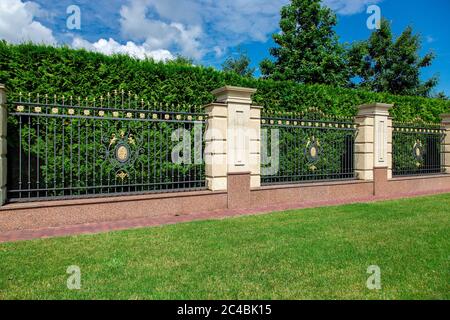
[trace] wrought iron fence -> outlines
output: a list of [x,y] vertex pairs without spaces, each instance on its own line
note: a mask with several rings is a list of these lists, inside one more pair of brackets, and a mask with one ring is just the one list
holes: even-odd
[[128,194],[200,189],[205,188],[204,165],[202,157],[203,143],[202,139],[206,116],[191,106],[151,106],[130,93],[115,92],[97,100],[87,100],[74,99],[40,97],[23,99],[21,94],[17,101],[9,105],[8,128],[8,198],[13,201],[24,201],[54,198],[81,197],[114,194]]
[[261,181],[262,185],[281,184],[309,181],[351,179],[355,178],[354,165],[354,146],[356,126],[351,118],[329,116],[316,109],[312,108],[304,113],[275,113],[263,114],[261,122]]
[[427,124],[421,121],[414,123],[407,123],[393,122],[393,175],[397,176],[418,175],[435,174],[444,172],[444,147],[445,129],[442,129],[439,124]]

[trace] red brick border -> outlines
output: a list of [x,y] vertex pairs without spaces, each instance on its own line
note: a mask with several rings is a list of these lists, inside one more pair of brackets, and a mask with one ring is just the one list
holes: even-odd
[[148,227],[209,219],[221,219],[229,217],[266,213],[296,209],[335,205],[353,203],[361,203],[402,198],[414,197],[442,193],[450,193],[449,189],[424,192],[406,193],[399,193],[387,195],[383,195],[343,199],[339,200],[317,201],[286,204],[280,204],[248,209],[230,209],[179,215],[170,215],[131,219],[112,221],[72,225],[50,228],[8,231],[0,233],[0,242],[9,242],[26,240],[84,234],[90,234],[128,229]]
[[228,192],[199,191],[100,198],[9,204],[0,208],[0,242],[85,233],[89,233],[159,225],[213,218],[215,219],[239,215],[262,213],[290,209],[371,201],[450,192],[450,178],[448,174],[387,179],[387,168],[374,168],[374,181],[359,180],[307,183],[291,185],[268,186],[250,189],[250,173],[230,174],[228,178]]

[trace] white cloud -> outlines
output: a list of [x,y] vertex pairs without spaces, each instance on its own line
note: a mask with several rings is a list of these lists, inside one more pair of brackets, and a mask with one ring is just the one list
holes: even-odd
[[323,3],[329,7],[337,13],[343,15],[351,15],[364,12],[369,5],[373,5],[381,2],[383,0],[324,0]]
[[[216,57],[220,57],[230,48],[249,41],[264,42],[279,28],[279,14],[282,6],[288,4],[290,0],[163,0],[128,0],[127,4],[123,5],[120,12],[121,16],[120,22],[122,37],[128,37],[132,40],[144,42],[147,46],[153,49],[160,48],[173,50],[193,58],[200,59],[207,53],[213,53]],[[349,15],[363,12],[368,5],[378,3],[383,0],[324,0],[324,4],[342,15]]]
[[161,49],[151,50],[146,44],[142,45],[138,45],[131,41],[129,41],[124,45],[122,45],[110,37],[109,40],[101,39],[94,43],[88,41],[78,37],[74,37],[72,44],[72,47],[77,48],[83,48],[87,50],[92,51],[98,52],[109,55],[116,54],[126,54],[139,59],[151,58],[157,61],[165,61],[174,59],[174,57],[170,51]]
[[246,41],[266,41],[269,35],[277,29],[280,9],[288,0],[235,0],[231,1],[193,0],[130,0],[128,4],[122,6],[120,13],[121,17],[120,21],[122,35],[134,41],[142,41],[152,49],[161,48],[174,50],[182,54],[199,60],[207,53],[213,53],[217,56],[223,55],[227,49]]
[[200,26],[195,24],[188,27],[184,24],[172,18],[170,22],[154,19],[149,19],[146,17],[151,1],[147,0],[134,0],[128,5],[122,7],[120,11],[121,17],[120,22],[122,35],[129,38],[134,41],[144,41],[144,45],[153,50],[160,49],[174,48],[179,52],[184,55],[198,59],[202,57],[204,53],[199,40],[202,34],[202,30]]
[[[111,38],[107,39],[102,38],[92,43],[80,37],[73,38],[72,45],[77,48],[82,48],[107,54],[118,53],[128,54],[137,58],[151,57],[157,60],[168,60],[174,58],[171,52],[176,52],[195,59],[200,60],[208,53],[220,59],[229,49],[246,42],[265,42],[279,27],[279,13],[283,5],[288,4],[289,0],[147,0],[127,0],[120,8],[119,22],[122,39],[130,40],[124,44]],[[35,19],[49,18],[49,10],[43,10],[34,2],[21,2],[25,0],[0,0],[0,37],[14,43],[28,41],[58,44],[51,30],[43,25]],[[325,4],[340,14],[347,15],[363,12],[368,5],[378,3],[383,0],[323,0]]]
[[0,39],[3,39],[13,43],[18,43],[26,41],[31,41],[37,43],[56,44],[57,42],[53,35],[52,30],[44,26],[40,23],[34,20],[35,17],[43,14],[43,12],[37,4],[33,2],[24,3],[20,0],[1,0],[0,5]]

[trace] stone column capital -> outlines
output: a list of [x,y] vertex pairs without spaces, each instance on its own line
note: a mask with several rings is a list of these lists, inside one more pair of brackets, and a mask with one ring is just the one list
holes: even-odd
[[446,125],[450,125],[450,113],[445,113],[447,114],[442,114],[440,115],[441,121],[442,124]]
[[216,97],[216,102],[229,103],[233,103],[252,104],[251,96],[256,93],[257,89],[240,87],[230,86],[225,86],[210,92]]
[[367,104],[359,105],[358,108],[358,116],[373,116],[377,115],[384,116],[389,116],[389,110],[394,106],[393,104],[377,103],[370,103],[372,104]]

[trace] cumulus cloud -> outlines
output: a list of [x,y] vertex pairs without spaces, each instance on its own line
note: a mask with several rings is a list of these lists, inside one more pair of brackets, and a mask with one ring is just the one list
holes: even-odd
[[[72,45],[76,48],[82,48],[107,54],[118,53],[128,54],[140,59],[150,57],[156,60],[168,60],[174,58],[171,52],[176,52],[200,61],[207,53],[220,59],[231,48],[247,42],[266,42],[271,34],[278,31],[279,13],[282,6],[289,3],[289,0],[163,0],[127,0],[122,4],[114,2],[114,13],[119,9],[118,26],[112,30],[120,32],[120,39],[115,39],[102,35],[96,39],[91,37],[97,30],[88,30],[90,42],[85,40],[87,36],[73,38]],[[52,31],[36,20],[48,19],[50,10],[43,10],[36,2],[21,0],[0,0],[0,37],[14,43],[25,41],[55,44],[57,43]],[[378,3],[383,0],[323,0],[323,3],[343,16],[363,12],[368,5]],[[104,18],[106,14],[102,11],[95,15]],[[86,10],[98,10],[98,5],[93,9],[88,6]],[[60,34],[63,39],[71,34]],[[89,17],[88,13],[83,17]]]
[[246,41],[266,41],[269,34],[277,29],[280,7],[289,0],[244,0],[222,1],[200,0],[168,0],[164,1],[152,0],[130,0],[128,4],[122,6],[120,24],[123,37],[127,37],[134,41],[142,41],[149,47],[153,49],[160,48],[172,48],[183,55],[200,59],[207,53],[211,52],[218,56],[223,55],[227,48],[234,46]]
[[46,27],[39,22],[34,20],[35,17],[43,15],[43,12],[37,4],[33,2],[24,3],[20,0],[0,0],[0,39],[3,39],[13,43],[17,43],[27,41],[31,41],[37,43],[56,44],[57,42],[53,34],[52,30]]
[[77,48],[83,48],[90,51],[98,52],[109,55],[116,54],[126,54],[139,59],[151,58],[157,61],[165,61],[174,59],[174,57],[170,51],[161,49],[151,50],[146,44],[142,45],[138,45],[131,41],[128,41],[124,46],[111,38],[107,39],[101,39],[96,42],[92,43],[79,37],[75,37],[72,43],[72,47]]
[[323,3],[335,11],[339,14],[344,15],[351,15],[363,12],[369,5],[373,5],[381,2],[383,0],[324,0]]
[[[127,4],[123,5],[120,12],[121,17],[120,21],[122,35],[134,41],[143,41],[149,48],[170,48],[184,55],[198,59],[202,58],[206,53],[212,53],[219,57],[226,53],[227,49],[248,41],[265,42],[278,28],[280,10],[282,6],[288,4],[290,0],[223,0],[219,1],[205,0],[129,0]],[[363,12],[368,5],[378,3],[383,0],[324,0],[324,4],[342,15],[349,15]]]
[[153,19],[146,16],[149,12],[152,1],[140,0],[134,0],[128,5],[123,6],[120,11],[121,16],[120,20],[122,36],[130,39],[134,41],[144,41],[144,45],[152,50],[161,49],[173,48],[184,55],[198,59],[202,57],[204,53],[199,40],[202,34],[202,30],[200,26],[195,24],[187,26],[176,19],[171,18],[168,22],[158,19]]

